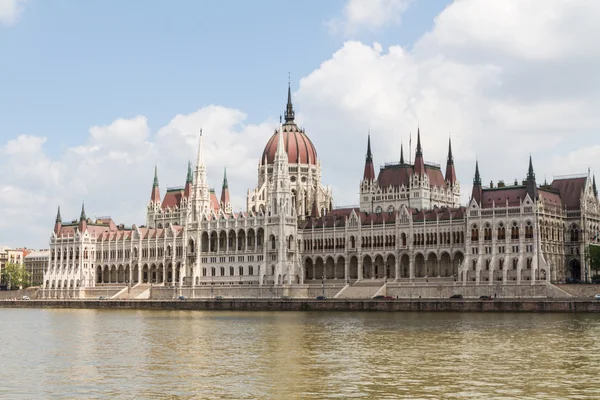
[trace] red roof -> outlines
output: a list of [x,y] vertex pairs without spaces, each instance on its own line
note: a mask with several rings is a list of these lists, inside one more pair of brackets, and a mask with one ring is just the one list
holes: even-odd
[[481,207],[483,208],[502,207],[506,206],[507,200],[509,206],[519,206],[524,198],[526,197],[527,193],[525,186],[511,186],[511,187],[488,189],[483,189],[483,195]]
[[[317,161],[317,153],[315,148],[308,136],[294,123],[287,123],[282,126],[284,138],[285,149],[288,155],[288,162],[292,164],[300,163],[316,165]],[[275,132],[266,144],[261,160],[261,164],[266,156],[268,164],[273,164],[278,144],[279,132]]]
[[579,209],[582,191],[584,190],[586,183],[587,177],[581,177],[577,178],[554,179],[550,187],[559,191],[562,202],[565,205],[570,209]]
[[163,200],[161,208],[163,209],[179,207],[180,206],[184,191],[179,189],[177,190],[168,190]]
[[[414,173],[414,169],[412,165],[406,164],[396,164],[392,165],[388,165],[380,169],[378,180],[379,186],[383,188],[391,185],[393,187],[400,187],[403,185],[409,188],[410,178]],[[426,164],[425,167],[425,174],[429,177],[430,185],[445,188],[446,184],[445,180],[440,169]]]

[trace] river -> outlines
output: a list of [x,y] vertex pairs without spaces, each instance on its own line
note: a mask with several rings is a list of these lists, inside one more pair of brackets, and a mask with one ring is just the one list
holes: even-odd
[[84,398],[99,399],[323,399],[327,398],[420,399],[600,399],[600,314],[409,313],[255,312],[29,309],[0,309],[0,374],[2,399]]

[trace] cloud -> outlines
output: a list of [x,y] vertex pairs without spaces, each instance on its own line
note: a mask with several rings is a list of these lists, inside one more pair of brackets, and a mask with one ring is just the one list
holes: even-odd
[[259,125],[245,124],[246,115],[241,111],[219,106],[208,106],[186,115],[177,115],[166,125],[153,134],[150,129],[146,117],[120,118],[108,125],[91,127],[86,142],[69,148],[55,160],[49,158],[44,149],[47,139],[43,137],[21,135],[0,147],[0,167],[5,172],[0,178],[0,209],[4,210],[4,217],[0,223],[11,236],[1,239],[16,241],[8,244],[42,247],[47,243],[53,224],[57,205],[61,206],[63,220],[69,221],[77,218],[83,200],[89,217],[111,215],[117,222],[145,224],[145,209],[151,193],[154,165],[158,166],[160,189],[163,196],[168,186],[184,186],[188,160],[196,161],[198,130],[202,126],[205,137],[205,155],[209,184],[220,192],[224,167],[228,168],[228,178],[233,203],[237,210],[244,208],[246,189],[254,188],[259,155],[276,125],[275,121],[268,120]]
[[11,25],[17,22],[19,16],[23,10],[23,6],[26,0],[0,0],[0,25]]
[[[598,160],[588,146],[600,128],[600,119],[596,111],[600,105],[600,80],[596,72],[599,66],[600,49],[590,44],[599,33],[600,3],[583,0],[573,2],[505,0],[483,2],[462,0],[452,3],[436,17],[434,27],[408,50],[394,45],[385,50],[377,43],[370,46],[359,41],[350,41],[301,81],[297,97],[297,109],[302,113],[308,133],[316,144],[324,169],[324,182],[333,182],[335,204],[357,203],[358,183],[362,173],[367,132],[370,128],[375,161],[381,164],[398,160],[401,140],[408,159],[408,137],[412,133],[414,154],[415,132],[419,125],[426,159],[445,166],[448,138],[452,138],[458,176],[463,185],[463,201],[468,198],[475,157],[479,158],[484,181],[523,179],[527,170],[528,153],[532,153],[538,177],[558,172],[579,173],[599,169]],[[568,151],[569,157],[560,156]]]
[[359,30],[363,28],[371,30],[375,30],[390,24],[399,24],[402,14],[408,7],[413,0],[348,0],[343,9],[342,16],[329,20],[327,24],[330,28],[330,32],[335,34],[340,33],[347,35],[355,34]]

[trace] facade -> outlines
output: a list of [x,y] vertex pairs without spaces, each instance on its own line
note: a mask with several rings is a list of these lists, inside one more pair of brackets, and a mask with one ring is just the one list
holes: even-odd
[[203,136],[200,132],[195,170],[189,163],[185,186],[168,189],[162,198],[156,168],[144,225],[127,227],[115,224],[110,218],[88,219],[82,206],[80,219],[64,224],[59,209],[50,239],[49,260],[44,276],[45,294],[52,297],[57,289],[85,289],[103,285],[125,285],[148,284],[183,287],[222,286],[239,287],[320,284],[325,280],[343,283],[370,281],[444,282],[467,285],[518,284],[586,278],[590,273],[582,257],[585,244],[598,239],[600,208],[594,179],[588,175],[555,179],[551,184],[537,185],[530,158],[528,177],[519,184],[482,187],[477,163],[472,196],[467,206],[460,206],[460,184],[456,178],[450,142],[444,175],[439,165],[424,161],[419,129],[414,162],[406,163],[402,154],[399,163],[385,164],[375,176],[369,135],[363,178],[360,184],[360,205],[354,208],[332,209],[332,190],[321,183],[321,164],[314,146],[303,129],[297,126],[289,88],[285,120],[269,139],[259,160],[257,187],[247,192],[247,212],[232,212],[226,172],[219,197],[209,186],[203,154]]
[[29,252],[24,258],[24,263],[26,271],[30,274],[29,282],[30,286],[39,286],[43,284],[43,275],[46,268],[48,264],[50,251],[47,249]]

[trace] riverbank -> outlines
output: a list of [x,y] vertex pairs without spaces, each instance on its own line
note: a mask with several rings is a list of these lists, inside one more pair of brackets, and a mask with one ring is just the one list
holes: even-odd
[[518,299],[485,300],[473,299],[456,300],[444,299],[356,300],[346,299],[340,300],[336,299],[323,301],[303,299],[283,300],[263,299],[181,300],[51,300],[46,299],[29,301],[17,300],[0,300],[0,308],[59,308],[82,309],[118,309],[175,310],[219,310],[250,311],[383,311],[394,312],[417,311],[470,312],[581,312],[600,313],[600,301],[585,299],[576,300],[554,299]]

